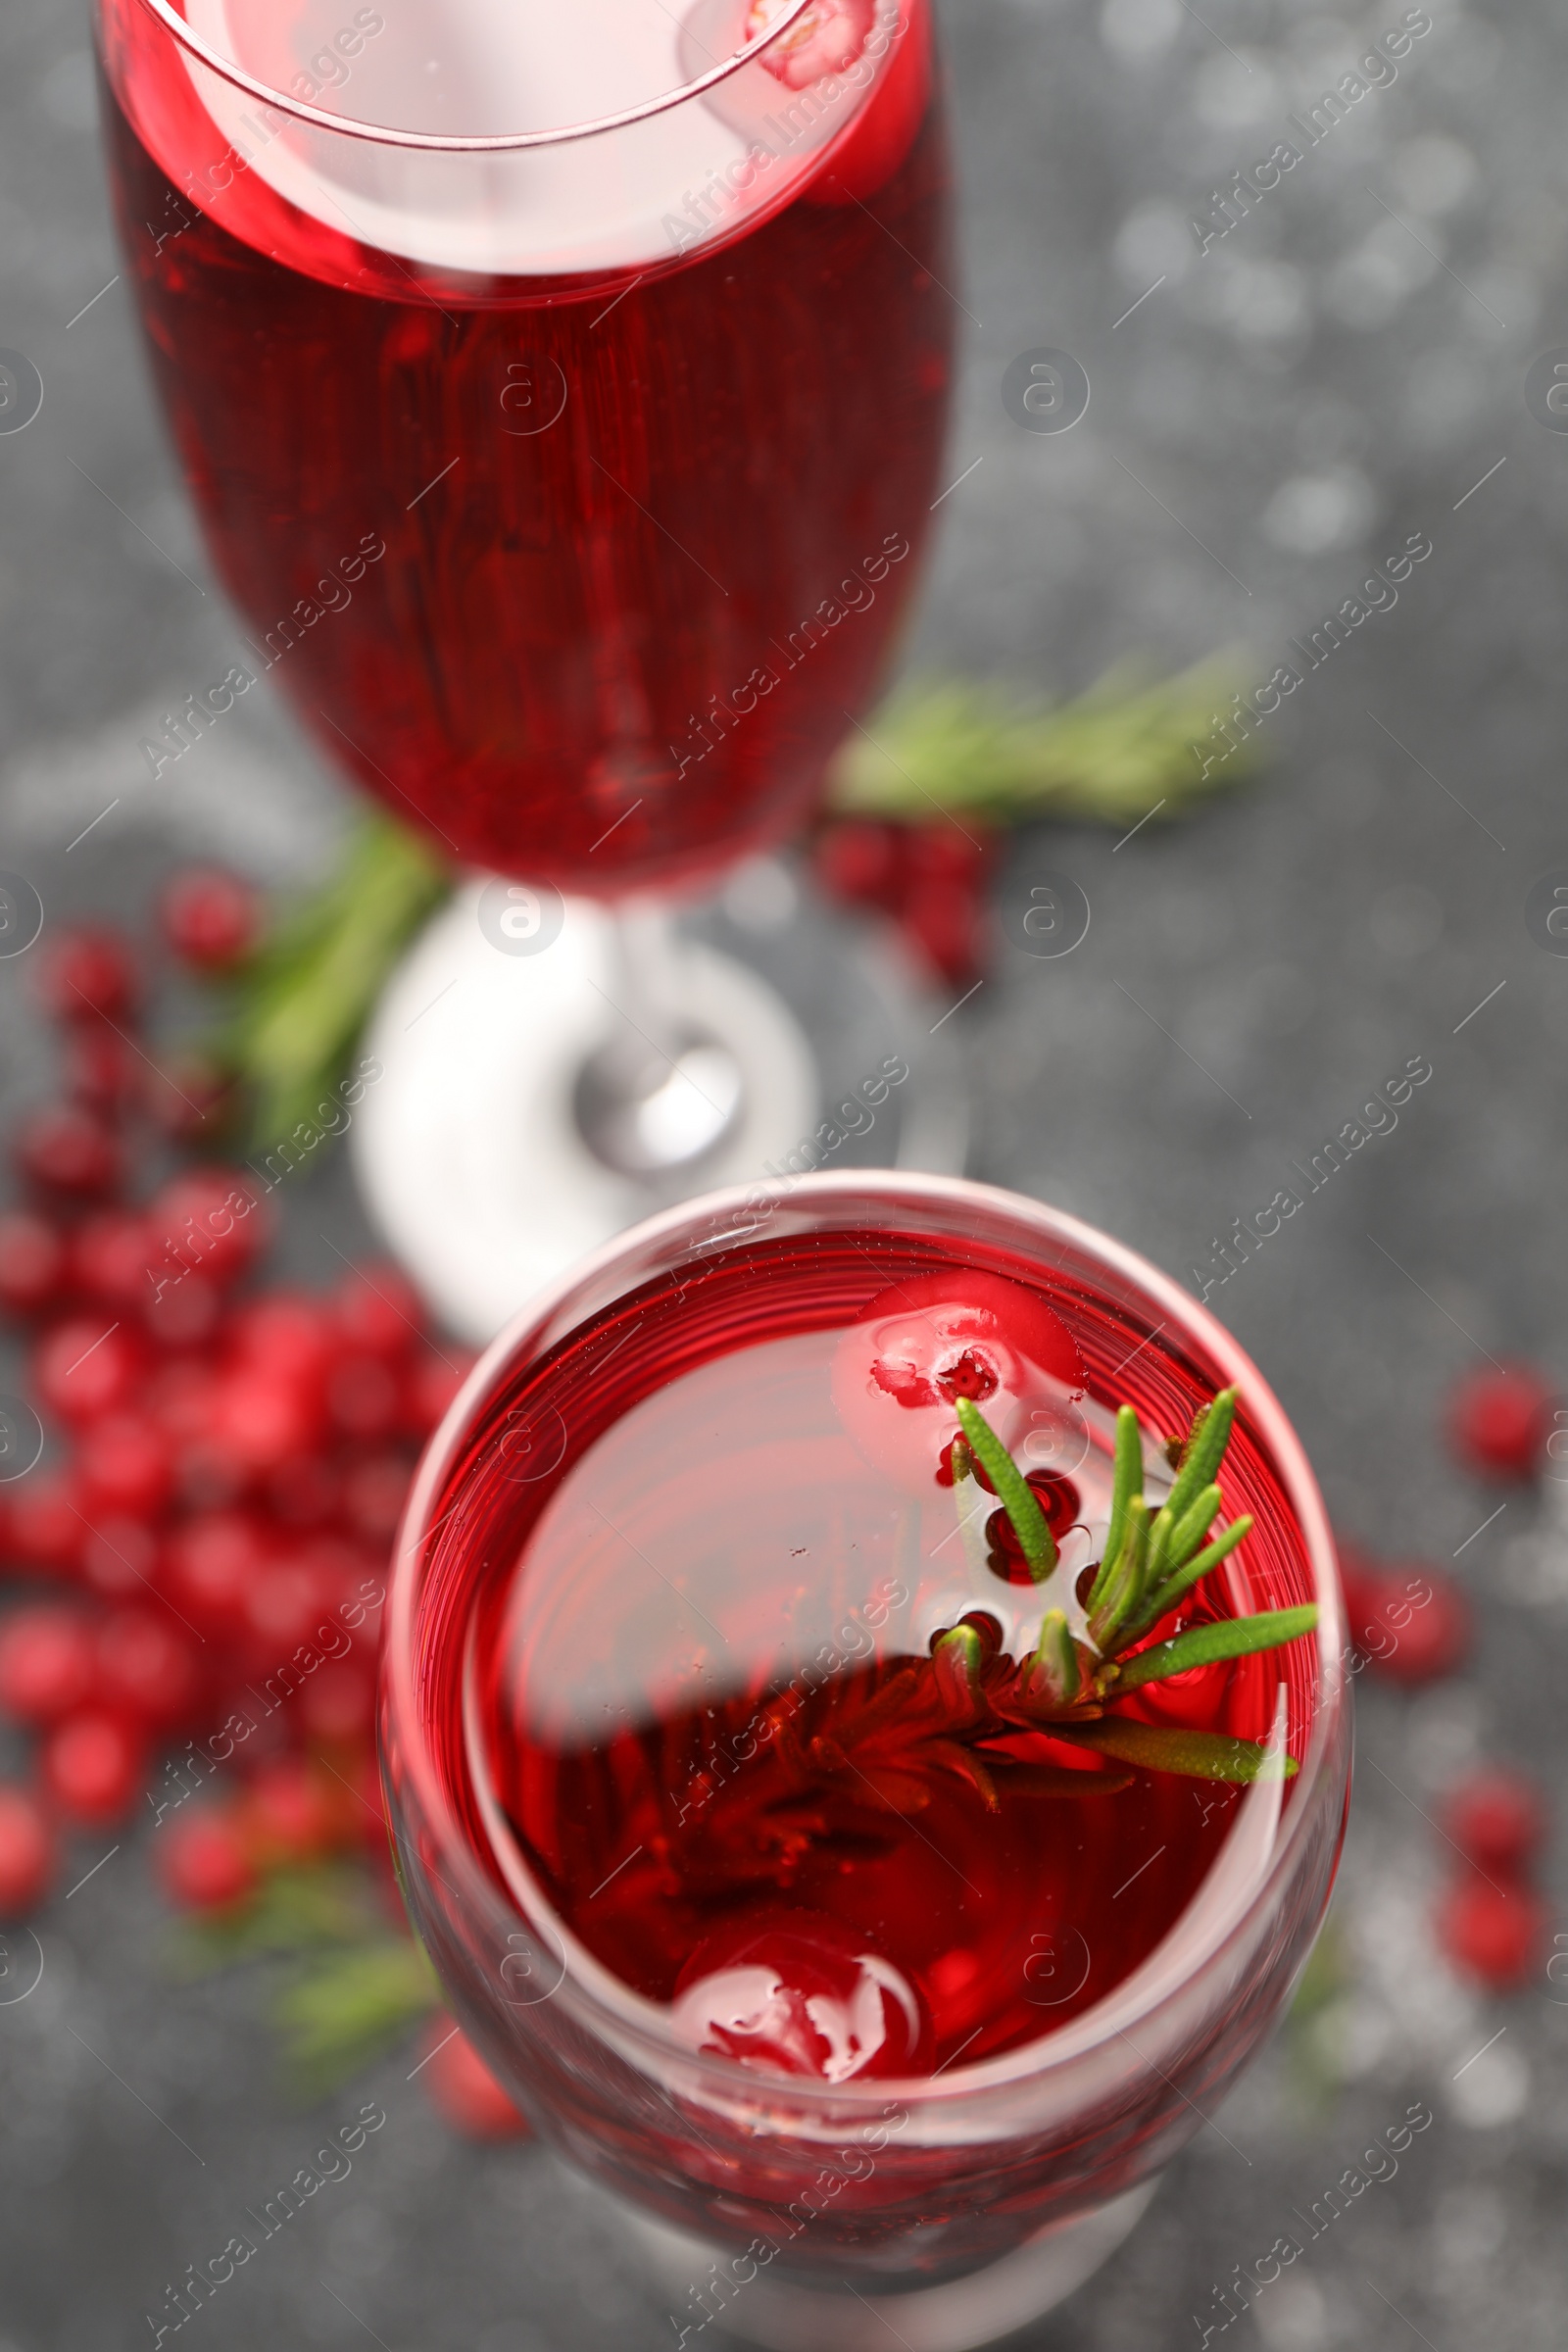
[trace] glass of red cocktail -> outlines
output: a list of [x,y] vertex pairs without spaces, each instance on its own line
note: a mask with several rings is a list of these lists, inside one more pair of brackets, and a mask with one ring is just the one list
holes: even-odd
[[[1129,1251],[1046,1206],[965,1183],[890,1173],[713,1196],[643,1225],[560,1283],[482,1359],[423,1462],[401,1540],[383,1686],[383,1751],[405,1896],[457,2013],[557,2148],[623,2208],[668,2297],[677,2338],[710,2321],[765,2344],[855,2348],[897,2333],[925,2352],[987,2342],[1071,2291],[1135,2222],[1162,2165],[1203,2123],[1276,2020],[1324,1913],[1344,1827],[1350,1739],[1337,1577],[1322,1506],[1298,1442],[1258,1373],[1202,1306]],[[1161,1569],[1112,1630],[1134,1529]],[[1236,1405],[1217,1477],[1201,1435]]]
[[[122,236],[157,380],[218,570],[246,624],[244,677],[273,675],[310,732],[354,780],[481,876],[414,954],[375,1035],[387,1070],[359,1125],[373,1207],[452,1320],[488,1338],[540,1277],[691,1182],[747,1178],[814,1134],[829,1077],[777,995],[713,950],[680,950],[666,909],[800,825],[835,745],[874,693],[914,580],[938,479],[952,341],[947,164],[926,0],[596,0],[596,4],[299,0],[258,11],[229,0],[99,0],[111,165]],[[893,1008],[877,1030],[877,1055],[900,1044]]]

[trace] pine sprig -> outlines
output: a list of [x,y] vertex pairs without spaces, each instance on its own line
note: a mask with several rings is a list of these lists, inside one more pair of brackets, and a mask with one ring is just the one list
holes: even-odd
[[930,822],[934,809],[1005,825],[1043,814],[1122,824],[1158,808],[1157,822],[1179,814],[1191,803],[1241,780],[1257,766],[1256,737],[1245,741],[1208,774],[1194,748],[1209,738],[1213,722],[1245,680],[1239,660],[1223,656],[1155,682],[1134,666],[1114,668],[1083,695],[1051,709],[1025,712],[997,689],[965,683],[906,688],[847,741],[829,772],[831,813],[917,823]]

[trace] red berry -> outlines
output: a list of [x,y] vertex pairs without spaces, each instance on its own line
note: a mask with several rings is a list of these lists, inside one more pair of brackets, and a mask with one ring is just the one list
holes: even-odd
[[273,1516],[286,1527],[305,1530],[325,1527],[337,1513],[342,1484],[333,1467],[316,1455],[301,1455],[282,1463],[268,1479],[265,1499]]
[[249,1367],[278,1372],[304,1385],[319,1379],[340,1348],[335,1320],[325,1302],[306,1293],[280,1289],[241,1302],[232,1315],[229,1338],[235,1360]]
[[71,1576],[79,1569],[87,1527],[81,1515],[79,1488],[74,1474],[68,1471],[54,1474],[36,1472],[20,1482],[9,1505],[9,1541],[16,1562],[24,1569],[59,1576]]
[[396,1360],[404,1357],[422,1336],[425,1319],[423,1306],[416,1291],[396,1265],[388,1261],[366,1261],[355,1266],[334,1293],[332,1302],[337,1322],[350,1350]]
[[223,1310],[223,1296],[213,1279],[193,1271],[157,1289],[149,1285],[142,1302],[142,1324],[156,1347],[173,1353],[203,1347],[218,1333]]
[[91,1623],[81,1611],[53,1604],[37,1604],[15,1611],[0,1627],[0,1707],[23,1723],[46,1723],[72,1711],[85,1701],[93,1683],[94,1645]]
[[77,1462],[90,1509],[144,1520],[156,1519],[170,1500],[173,1480],[173,1458],[169,1439],[156,1422],[143,1413],[124,1411],[102,1415],[82,1433]]
[[42,1809],[30,1793],[13,1784],[0,1785],[0,1918],[17,1918],[37,1907],[53,1877],[55,1865],[54,1843]]
[[199,865],[179,869],[169,879],[160,902],[160,924],[172,952],[188,964],[202,971],[224,971],[243,959],[257,945],[264,923],[259,897],[243,879],[224,868]]
[[320,1433],[319,1413],[313,1398],[294,1381],[271,1370],[241,1367],[222,1376],[215,1385],[209,1447],[218,1467],[230,1467],[240,1479],[269,1475],[294,1456],[314,1449]]
[[1374,1672],[1394,1682],[1416,1685],[1452,1672],[1465,1658],[1471,1640],[1470,1606],[1456,1583],[1440,1570],[1415,1565],[1356,1576],[1347,1592],[1351,1640]]
[[1521,1873],[1541,1849],[1547,1828],[1544,1799],[1539,1786],[1527,1776],[1503,1766],[1483,1767],[1449,1792],[1442,1811],[1441,1825],[1446,1834],[1484,1874],[1499,1878]]
[[71,1316],[42,1335],[34,1349],[33,1374],[39,1399],[48,1411],[66,1423],[82,1426],[127,1401],[141,1368],[141,1353],[125,1324],[100,1310],[89,1317]]
[[238,1816],[231,1809],[207,1806],[180,1818],[163,1832],[154,1856],[157,1873],[171,1900],[180,1907],[205,1912],[228,1910],[252,1892],[259,1880]]
[[1437,1925],[1441,1944],[1456,1967],[1492,1991],[1519,1989],[1532,1979],[1544,1944],[1548,1915],[1541,1898],[1524,1881],[1498,1887],[1480,1876],[1467,1875],[1439,1899]]
[[1519,1480],[1541,1475],[1544,1467],[1544,1452],[1560,1392],[1546,1375],[1527,1363],[1514,1363],[1505,1368],[1481,1370],[1457,1384],[1448,1400],[1447,1419],[1451,1442],[1464,1464],[1484,1477]]
[[122,1176],[122,1153],[112,1130],[98,1112],[81,1103],[67,1102],[35,1109],[20,1123],[13,1149],[18,1171],[40,1190],[74,1199],[93,1198],[115,1190]]
[[55,1017],[65,1021],[80,1021],[96,1013],[115,1019],[130,1013],[139,994],[136,958],[127,939],[108,927],[74,926],[56,929],[39,962],[39,976],[44,1003]]
[[97,1303],[114,1308],[142,1309],[152,1294],[148,1271],[154,1240],[144,1217],[124,1209],[108,1209],[89,1216],[74,1233],[71,1250],[71,1270],[76,1288]]
[[104,1516],[82,1531],[81,1571],[83,1584],[103,1598],[114,1601],[145,1596],[153,1587],[158,1563],[158,1542],[152,1531],[140,1520],[117,1516]]
[[15,1315],[29,1315],[53,1303],[59,1296],[65,1280],[68,1254],[64,1239],[56,1227],[31,1211],[18,1210],[0,1215],[0,1307]]
[[287,1660],[298,1645],[309,1642],[329,1603],[324,1596],[322,1579],[307,1557],[276,1556],[265,1559],[247,1583],[243,1603],[243,1621],[254,1637],[251,1652],[261,1673]]
[[143,1066],[126,1041],[106,1026],[94,1023],[74,1028],[68,1033],[64,1056],[64,1080],[69,1095],[112,1114],[119,1112],[134,1098],[142,1083]]
[[164,1584],[171,1601],[202,1631],[211,1635],[236,1632],[244,1623],[246,1595],[266,1557],[261,1537],[253,1521],[238,1512],[217,1511],[199,1515],[174,1531],[169,1540]]
[[246,1839],[257,1857],[268,1862],[301,1862],[317,1859],[342,1842],[345,1824],[344,1805],[332,1783],[302,1759],[285,1758],[264,1765],[253,1777],[242,1803]]
[[68,1716],[51,1733],[42,1750],[42,1776],[47,1792],[67,1818],[85,1827],[108,1827],[122,1820],[131,1805],[142,1773],[143,1753],[140,1741],[119,1716],[97,1709],[84,1709]]
[[828,895],[850,903],[885,906],[895,884],[900,858],[898,837],[905,828],[867,819],[847,819],[827,824],[818,835],[812,853],[816,876]]
[[436,2016],[422,2037],[424,2052],[420,2075],[428,2095],[447,2126],[467,2137],[486,2141],[526,2135],[531,2128],[474,2046],[444,2011]]
[[245,1274],[270,1238],[273,1219],[256,1181],[245,1172],[213,1162],[189,1167],[171,1179],[150,1202],[146,1216],[153,1233],[155,1277],[167,1275],[172,1281],[183,1271],[198,1273],[223,1286]]
[[201,1690],[201,1670],[195,1642],[166,1609],[133,1606],[115,1609],[100,1629],[97,1644],[98,1694],[106,1705],[149,1726],[169,1727],[188,1720]]
[[328,1415],[334,1426],[346,1435],[366,1442],[394,1435],[400,1421],[402,1400],[398,1379],[393,1369],[379,1356],[359,1352],[346,1356],[328,1372],[325,1393]]

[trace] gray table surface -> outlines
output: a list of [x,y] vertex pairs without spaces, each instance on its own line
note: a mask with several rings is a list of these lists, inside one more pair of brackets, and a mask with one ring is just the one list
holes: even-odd
[[[1567,854],[1561,555],[1568,447],[1526,409],[1525,368],[1567,331],[1568,25],[1544,0],[1487,14],[1433,0],[1431,34],[1232,234],[1200,256],[1188,214],[1400,15],[1396,2],[1314,14],[1254,0],[979,0],[948,9],[963,185],[967,356],[942,536],[911,659],[1039,687],[1076,686],[1130,650],[1177,662],[1239,642],[1260,677],[1411,531],[1430,534],[1433,556],[1286,706],[1266,782],[1171,832],[1041,831],[1020,840],[998,889],[1001,913],[1045,864],[1071,871],[1094,905],[1091,937],[1058,964],[1005,956],[966,1012],[979,1109],[972,1172],[1062,1203],[1182,1275],[1408,1055],[1430,1056],[1433,1081],[1212,1302],[1266,1369],[1310,1449],[1340,1527],[1396,1556],[1454,1562],[1483,1616],[1474,1670],[1414,1696],[1362,1685],[1360,1788],[1336,1909],[1344,1985],[1312,2027],[1282,2037],[1170,2171],[1147,2224],[1108,2272],[1030,2336],[1041,2349],[1166,2352],[1198,2341],[1213,2283],[1258,2256],[1415,2099],[1438,2123],[1236,2326],[1276,2352],[1411,2342],[1524,2352],[1561,2343],[1568,2276],[1568,2024],[1545,1979],[1508,2001],[1477,1996],[1449,1975],[1428,1923],[1449,1858],[1424,1815],[1477,1755],[1515,1757],[1556,1783],[1568,1741],[1549,1685],[1568,1665],[1568,1538],[1528,1494],[1468,1543],[1496,1502],[1445,1457],[1437,1417],[1448,1384],[1491,1352],[1563,1360],[1564,963],[1526,933],[1527,887]],[[153,412],[108,225],[81,11],[13,0],[0,30],[0,345],[25,352],[48,387],[37,423],[0,444],[0,842],[61,906],[135,916],[168,855],[214,849],[279,882],[319,868],[343,821],[340,793],[263,694],[153,790],[137,769],[144,720],[224,668],[236,646]],[[38,1922],[49,1964],[36,1995],[0,2013],[0,2352],[112,2352],[150,2340],[143,2314],[341,2119],[289,2107],[246,1980],[174,1989],[159,1974],[160,1910],[129,1849]],[[653,2352],[670,2324],[594,2236],[536,2150],[474,2151],[436,2124],[399,2058],[369,2078],[388,2129],[200,2327],[226,2348],[378,2340],[396,2352]],[[1094,383],[1089,416],[1061,436],[1018,431],[998,398],[1006,362],[1039,344],[1070,350]],[[362,1231],[343,1166],[316,1181],[288,1241],[295,1266],[319,1278]],[[48,1082],[47,1054],[11,965],[0,969],[0,1110],[8,1119]],[[1563,1898],[1560,1834],[1546,1883]]]

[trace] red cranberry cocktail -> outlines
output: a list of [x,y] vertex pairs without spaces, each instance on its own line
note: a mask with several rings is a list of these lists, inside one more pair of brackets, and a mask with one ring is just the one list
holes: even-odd
[[1146,2181],[1190,2135],[1271,2026],[1321,1918],[1342,1834],[1348,1744],[1336,1582],[1320,1503],[1291,1431],[1254,1368],[1186,1294],[1086,1227],[1006,1194],[925,1178],[843,1176],[711,1200],[641,1227],[567,1281],[482,1361],[420,1471],[398,1568],[384,1704],[385,1758],[409,1903],[460,2015],[555,2143],[623,2200],[768,2276],[877,2293],[977,2276]]

